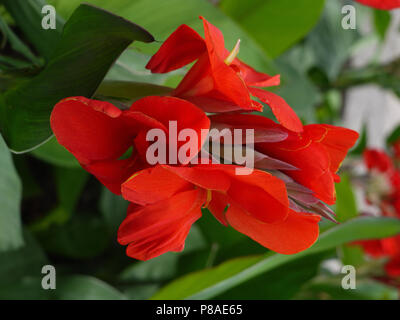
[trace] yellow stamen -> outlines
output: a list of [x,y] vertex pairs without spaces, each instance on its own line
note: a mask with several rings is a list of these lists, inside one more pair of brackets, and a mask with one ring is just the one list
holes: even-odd
[[207,189],[207,193],[205,205],[204,203],[203,208],[207,208],[212,199],[212,191]]
[[239,38],[235,45],[233,49],[225,60],[224,62],[228,65],[230,65],[236,57],[238,55],[240,47],[240,40]]

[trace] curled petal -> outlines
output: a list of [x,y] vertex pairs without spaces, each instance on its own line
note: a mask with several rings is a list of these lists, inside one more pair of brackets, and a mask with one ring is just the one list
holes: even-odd
[[83,168],[92,174],[105,186],[112,192],[118,195],[121,194],[121,186],[123,182],[127,179],[135,172],[144,168],[145,164],[141,162],[137,156],[132,155],[129,159],[123,159],[99,161],[92,162],[88,164],[82,165]]
[[364,160],[365,163],[368,169],[375,169],[381,172],[386,172],[392,169],[393,168],[393,164],[391,159],[390,158],[384,151],[372,149],[366,149],[363,154]]
[[[165,129],[170,127],[170,126],[174,121],[176,124],[176,134],[186,129],[190,129],[194,131],[199,138],[195,147],[199,151],[205,140],[207,135],[202,133],[203,129],[206,134],[210,126],[210,121],[206,115],[201,109],[189,102],[175,97],[163,97],[149,96],[141,99],[133,103],[128,112],[136,113],[145,114],[149,119],[153,118],[152,123],[161,123]],[[177,146],[177,151],[183,145],[187,141],[178,141]],[[170,132],[168,132],[167,140],[169,140],[169,136]]]
[[317,240],[319,232],[318,222],[321,220],[319,216],[307,213],[297,212],[290,210],[287,219],[279,223],[270,224],[262,222],[248,215],[242,210],[235,206],[230,206],[226,214],[226,217],[229,224],[238,231],[248,236],[265,247],[281,254],[294,254],[309,248]]
[[265,103],[269,105],[273,113],[276,117],[279,123],[286,128],[290,130],[295,132],[299,132],[303,131],[303,126],[300,120],[296,114],[291,107],[287,104],[285,100],[279,96],[275,94],[261,89],[255,88],[249,88],[251,94],[255,96]]
[[238,59],[234,59],[233,65],[236,65],[243,79],[248,86],[257,87],[265,87],[276,86],[280,84],[280,75],[271,76],[267,74],[259,72],[254,69],[248,65]]
[[151,70],[154,73],[164,73],[181,68],[199,58],[199,56],[205,52],[206,48],[203,38],[193,29],[186,25],[182,25],[175,30],[161,46],[157,52],[150,60],[146,66],[146,68]]
[[122,194],[125,199],[129,201],[143,206],[167,199],[176,194],[185,190],[193,189],[192,184],[183,179],[170,171],[159,165],[140,171],[134,174],[122,184]]
[[122,111],[108,102],[93,100],[88,99],[84,97],[70,97],[59,102],[55,106],[52,112],[50,121],[52,129],[59,143],[69,150],[81,163],[85,163],[96,160],[105,160],[118,158],[124,154],[127,149],[132,145],[133,133],[121,117]]
[[331,163],[330,168],[331,172],[336,173],[345,157],[349,149],[354,146],[359,136],[359,135],[356,131],[336,126],[323,124],[318,125],[314,124],[305,126],[306,134],[310,136],[312,140],[321,144],[325,149],[328,154]]
[[129,213],[127,217],[122,223],[118,231],[118,240],[120,244],[124,245],[128,244],[127,255],[136,259],[143,260],[151,259],[169,251],[180,251],[183,249],[185,240],[191,226],[201,215],[201,207],[205,200],[205,192],[201,190],[192,190],[179,193],[168,199],[140,208],[133,212]]
[[384,10],[391,10],[400,7],[400,0],[355,0],[362,4],[379,9]]

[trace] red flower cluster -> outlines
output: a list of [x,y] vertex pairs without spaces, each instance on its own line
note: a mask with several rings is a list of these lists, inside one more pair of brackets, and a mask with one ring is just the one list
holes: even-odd
[[391,10],[396,8],[400,8],[400,0],[355,0],[362,4],[368,6],[379,9],[384,10]]
[[[309,247],[317,240],[320,215],[332,219],[332,211],[322,203],[333,204],[335,200],[334,183],[340,180],[336,173],[347,152],[358,138],[358,133],[347,129],[326,125],[302,125],[295,113],[281,97],[259,88],[279,84],[279,76],[271,76],[256,71],[236,58],[239,48],[239,43],[230,54],[225,48],[222,33],[203,18],[205,33],[204,39],[186,25],[180,26],[163,44],[146,66],[154,72],[169,72],[197,60],[171,95],[163,97],[146,97],[134,102],[129,108],[122,110],[107,102],[77,97],[66,98],[55,105],[51,118],[51,125],[57,140],[75,156],[83,167],[113,192],[121,195],[131,202],[127,216],[119,228],[118,241],[127,246],[127,254],[136,259],[147,260],[169,251],[181,251],[192,224],[202,216],[202,208],[207,208],[221,224],[232,227],[270,249],[283,254],[294,254]],[[151,163],[146,154],[151,146],[147,135],[154,129],[160,130],[167,136],[166,145],[170,156],[182,146],[199,154],[209,145],[203,133],[215,128],[222,128],[226,130],[254,129],[254,151],[256,169],[245,175],[236,175],[239,164],[193,163],[193,154],[174,163]],[[262,104],[253,100],[252,96],[269,105],[281,124],[261,116],[238,113],[262,110]],[[177,123],[177,130],[192,129],[200,139],[194,140],[177,138],[170,126],[171,122]],[[221,137],[226,148],[248,148],[246,144],[230,145]],[[215,154],[205,152],[206,156],[215,159]],[[207,116],[204,111],[215,113]]]
[[[370,173],[372,182],[371,181],[372,189],[367,191],[367,201],[376,205],[379,207],[383,216],[391,217],[400,219],[400,171],[396,168],[391,159],[384,151],[372,149],[367,149],[364,153],[364,161]],[[371,256],[377,258],[387,257],[388,261],[385,265],[385,271],[389,277],[400,277],[400,235],[397,236],[378,240],[369,240],[357,242],[357,244],[361,244],[365,251]]]

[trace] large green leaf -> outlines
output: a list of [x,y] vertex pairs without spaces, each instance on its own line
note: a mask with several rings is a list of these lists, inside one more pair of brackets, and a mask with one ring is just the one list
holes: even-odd
[[16,171],[14,167],[11,155],[3,139],[0,134],[0,201],[1,205],[0,212],[0,251],[17,248],[23,244],[20,213],[20,204],[22,192],[22,189],[20,181]]
[[331,255],[331,251],[311,255],[292,261],[270,271],[253,278],[215,297],[215,299],[230,300],[245,300],[249,299],[262,300],[283,300],[292,299],[301,289],[304,284],[305,283],[317,275],[321,261]]
[[[207,0],[115,0],[111,1],[107,0],[89,0],[85,2],[91,3],[120,15],[129,20],[134,21],[152,32],[155,37],[159,41],[154,43],[150,46],[139,46],[144,52],[153,53],[170,34],[181,24],[186,24],[192,27],[203,35],[202,21],[197,17],[203,16],[212,23],[216,25],[223,32],[227,49],[233,47],[239,37],[241,40],[241,46],[239,58],[251,64],[253,67],[265,72],[273,73],[275,69],[272,65],[271,61],[266,55],[265,51],[234,21],[214,6]],[[49,3],[53,4],[56,8],[58,13],[66,17],[84,0],[50,0]]]
[[[327,1],[322,19],[307,37],[306,43],[312,50],[315,56],[317,66],[321,68],[326,74],[330,80],[335,79],[338,75],[347,59],[348,59],[359,39],[359,34],[357,29],[350,29],[346,30],[341,27],[343,16],[341,12],[342,5],[341,1],[337,0],[335,1]],[[361,7],[359,11],[357,8],[357,13],[362,12]],[[357,15],[357,21],[362,19]]]
[[102,215],[110,234],[115,237],[117,233],[118,228],[121,223],[125,218],[127,214],[127,210],[129,202],[124,199],[120,196],[116,195],[110,191],[105,187],[103,187],[99,203],[99,209]]
[[144,83],[124,81],[104,81],[99,87],[96,93],[98,95],[110,98],[114,98],[131,101],[136,100],[143,97],[151,95],[166,95],[172,91],[172,88],[167,87],[148,83]]
[[221,3],[222,10],[236,20],[259,44],[271,57],[276,57],[305,36],[318,21],[325,2],[325,0],[278,0],[248,0],[244,1],[230,0],[223,0]]
[[63,300],[124,300],[127,298],[123,294],[116,289],[112,287],[108,284],[104,282],[99,279],[93,277],[81,275],[63,276],[57,283],[57,288],[55,293],[57,298]]
[[27,45],[22,42],[19,38],[11,29],[7,24],[4,19],[0,16],[0,31],[2,34],[3,38],[7,42],[9,42],[10,46],[14,51],[19,53],[32,62],[38,64],[39,66],[40,62],[39,59],[35,56]]
[[60,38],[62,27],[64,22],[59,15],[56,15],[56,29],[43,29],[41,22],[44,16],[41,12],[42,8],[46,4],[46,0],[2,0],[2,2],[10,13],[18,25],[40,54],[47,59],[49,59],[54,51],[55,45]]
[[[357,206],[356,200],[348,174],[342,174],[340,183],[336,184],[336,191],[337,197],[336,208],[337,220],[340,222],[344,222],[353,218],[357,217],[359,214]],[[359,266],[363,264],[364,260],[364,256],[363,249],[357,246],[353,246],[345,244],[338,248],[339,257],[344,265],[348,265]]]
[[318,278],[305,285],[304,290],[295,298],[300,299],[320,299],[322,298],[332,300],[398,300],[399,296],[399,292],[395,287],[391,287],[370,279],[357,279],[356,287],[355,289],[347,290],[343,289],[341,283],[344,273],[339,277],[328,278],[324,277]]
[[58,143],[57,139],[53,135],[53,137],[39,147],[32,151],[32,155],[41,160],[57,166],[72,168],[79,168],[80,166],[78,162],[74,156],[66,149]]
[[103,221],[96,217],[87,217],[81,212],[75,215],[72,219],[62,225],[56,225],[54,224],[47,229],[37,233],[38,238],[41,242],[46,251],[57,255],[74,259],[91,259],[101,254],[106,250],[110,243],[110,239],[107,233],[107,229]]
[[336,210],[337,218],[339,222],[344,222],[357,216],[358,216],[358,211],[355,197],[349,176],[346,173],[341,176],[341,182],[335,185],[337,197]]
[[27,151],[37,146],[50,137],[51,133],[49,122],[50,114],[54,105],[61,99],[71,96],[92,96],[112,64],[125,48],[134,40],[149,42],[154,40],[150,34],[139,26],[101,9],[84,4],[77,8],[65,25],[63,33],[55,51],[45,69],[36,77],[8,91],[0,97],[1,117],[1,125],[3,134],[10,148],[16,152]]
[[357,218],[340,225],[334,227],[323,233],[316,244],[307,250],[294,255],[283,255],[271,253],[263,256],[258,256],[239,258],[228,261],[214,268],[190,274],[174,281],[162,289],[151,298],[155,299],[208,299],[216,296],[234,287],[282,265],[296,260],[302,257],[334,248],[345,243],[357,240],[372,238],[382,238],[392,236],[400,233],[400,222],[398,219],[380,218],[371,218]]
[[23,283],[25,278],[30,277],[40,276],[42,267],[48,263],[47,259],[43,251],[31,234],[27,232],[24,232],[24,243],[26,244],[19,249],[5,252],[0,252],[0,289],[7,285],[17,285]]

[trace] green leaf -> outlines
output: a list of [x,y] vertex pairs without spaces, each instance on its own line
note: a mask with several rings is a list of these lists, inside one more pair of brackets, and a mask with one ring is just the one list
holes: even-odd
[[42,231],[48,229],[52,224],[61,225],[68,221],[74,213],[76,205],[81,195],[83,189],[89,177],[86,171],[80,168],[66,168],[54,167],[54,172],[58,202],[58,206],[53,209],[42,218],[36,221],[29,226],[30,230],[36,232]]
[[[277,88],[276,93],[284,98],[291,107],[293,108],[300,118],[308,122],[315,122],[315,111],[314,107],[321,101],[321,94],[318,89],[307,77],[305,73],[297,69],[292,65],[288,63],[282,63],[281,58],[277,63],[279,70],[284,74],[283,85]],[[269,111],[267,107],[263,110]]]
[[222,10],[230,16],[243,27],[271,57],[277,57],[291,46],[300,40],[309,32],[319,19],[326,0],[278,0],[249,0],[245,1],[229,0],[223,0],[220,5]]
[[[345,174],[341,174],[341,181],[335,185],[337,197],[336,207],[335,211],[339,222],[344,222],[353,218],[357,217],[359,214],[355,197],[349,175],[344,173]],[[363,257],[363,252],[361,248],[350,246],[345,244],[338,248],[339,255],[343,264],[348,265],[358,266],[362,264],[364,260]]]
[[364,252],[362,248],[358,246],[355,246],[346,244],[338,248],[338,256],[339,256],[341,260],[343,265],[351,265],[355,267],[359,267],[364,264],[365,260],[364,256]]
[[88,217],[81,213],[77,213],[72,219],[62,225],[53,225],[47,229],[37,233],[37,236],[46,251],[57,255],[74,259],[91,259],[101,254],[108,248],[110,239],[108,236],[106,227],[102,220],[96,217]]
[[47,300],[51,299],[53,294],[52,290],[44,290],[41,285],[42,277],[41,271],[39,268],[36,277],[30,276],[24,277],[12,283],[7,284],[0,287],[0,299],[3,300]]
[[[250,63],[255,68],[264,72],[275,73],[275,69],[271,61],[266,55],[265,51],[235,21],[230,18],[219,9],[214,6],[207,0],[170,0],[166,1],[158,0],[88,0],[88,2],[118,14],[129,20],[134,21],[147,29],[152,31],[152,33],[158,41],[149,46],[145,47],[136,43],[135,46],[140,48],[143,52],[153,54],[167,37],[181,24],[186,24],[193,28],[201,34],[203,34],[203,28],[201,20],[197,17],[203,16],[209,21],[217,26],[224,33],[225,43],[227,48],[233,48],[238,39],[241,38],[241,46],[239,58],[246,62]],[[66,17],[83,1],[81,0],[50,0],[49,3],[53,4],[59,13]]]
[[120,276],[120,280],[123,282],[137,281],[140,282],[156,282],[168,280],[172,279],[177,272],[178,268],[178,262],[179,254],[172,252],[167,253],[153,259],[146,261],[141,261],[134,264],[130,266],[123,271]]
[[24,241],[25,245],[16,250],[4,252],[0,252],[0,289],[7,285],[17,285],[23,282],[26,277],[34,277],[41,276],[41,268],[48,263],[47,259],[43,251],[33,236],[28,232],[24,232]]
[[169,252],[153,259],[146,261],[140,261],[135,263],[124,269],[119,278],[124,282],[136,281],[145,282],[158,282],[172,279],[178,272],[178,263],[183,256],[190,256],[191,252],[198,257],[198,252],[206,247],[206,242],[199,228],[195,224],[191,229],[189,234],[185,242],[185,250],[181,252]]
[[399,126],[395,128],[389,136],[386,141],[387,145],[389,146],[400,140],[400,126]]
[[84,187],[89,177],[87,172],[81,168],[77,168],[69,169],[56,167],[54,170],[55,172],[56,183],[58,199],[61,206],[68,212],[72,214],[78,201]]
[[112,64],[125,48],[134,40],[149,42],[153,41],[153,37],[146,31],[140,27],[108,12],[92,6],[82,4],[73,14],[66,24],[63,33],[55,51],[45,69],[36,77],[8,91],[0,97],[1,117],[2,132],[10,148],[16,152],[23,152],[31,150],[50,137],[51,131],[49,122],[50,114],[54,105],[61,99],[71,96],[92,96]]
[[134,300],[146,300],[152,296],[159,289],[160,285],[158,284],[135,284],[124,289],[123,292],[129,299]]
[[391,19],[391,15],[390,15],[389,11],[374,9],[374,21],[375,29],[380,37],[382,39],[386,38],[385,37],[386,32],[389,27]]
[[325,252],[304,257],[288,263],[254,278],[215,297],[218,300],[245,300],[249,299],[256,300],[285,300],[292,299],[302,287],[304,283],[316,276],[318,272],[320,262],[332,253],[329,251]]
[[336,184],[336,190],[337,198],[336,209],[335,211],[337,215],[337,220],[340,222],[344,222],[357,216],[358,216],[358,211],[355,197],[349,176],[346,174],[341,174],[341,182]]
[[48,60],[51,56],[58,41],[59,41],[64,21],[60,17],[59,15],[56,15],[56,29],[50,29],[46,30],[42,28],[42,24],[41,22],[44,16],[41,12],[43,6],[46,5],[46,1],[42,0],[3,0],[2,2],[10,13],[17,24],[22,30],[26,36],[32,43],[39,53]]
[[147,83],[143,83],[124,81],[104,81],[99,87],[96,93],[98,95],[110,98],[115,98],[122,99],[130,101],[136,100],[143,97],[151,95],[167,95],[174,89],[168,87]]
[[128,81],[140,82],[156,84],[160,85],[164,84],[166,80],[174,76],[179,76],[182,78],[184,74],[184,69],[180,69],[175,71],[164,74],[151,73],[151,71],[145,68],[145,67],[151,56],[151,55],[140,52],[134,48],[130,47],[122,53],[115,63],[109,71],[106,76],[105,80]]
[[34,55],[27,45],[24,44],[15,34],[9,27],[0,15],[0,31],[1,31],[4,38],[5,40],[9,42],[12,49],[17,52],[21,54],[31,61],[32,62],[39,65],[40,64],[40,60]]
[[394,287],[388,286],[374,280],[366,279],[357,280],[356,285],[356,289],[344,290],[341,285],[342,277],[337,278],[318,278],[308,284],[302,293],[295,298],[300,299],[314,299],[347,300],[398,300],[399,296],[398,290]]
[[374,218],[366,217],[364,218],[357,218],[332,228],[322,234],[316,244],[307,250],[294,255],[283,255],[271,253],[263,256],[259,256],[239,258],[228,261],[216,267],[187,275],[174,281],[162,289],[151,298],[153,299],[208,299],[219,295],[232,288],[264,273],[305,256],[316,253],[325,251],[348,242],[365,239],[374,238],[383,238],[395,235],[400,233],[400,220],[387,218]]
[[41,160],[57,166],[71,168],[79,168],[80,166],[78,162],[74,156],[66,149],[58,143],[57,139],[53,135],[50,139],[40,146],[32,151],[32,155]]
[[353,48],[359,37],[358,31],[351,29],[346,30],[341,27],[341,22],[343,18],[341,11],[342,4],[338,1],[327,1],[324,12],[323,17],[314,29],[307,37],[306,44],[313,50],[315,57],[317,66],[323,70],[324,70],[330,80],[335,79],[338,75],[343,65],[349,57]]
[[65,276],[60,279],[57,283],[57,288],[55,293],[58,299],[65,300],[124,300],[128,298],[124,295],[116,289],[104,282],[99,279],[90,276],[78,275],[73,275],[71,276]]
[[127,210],[129,202],[124,199],[120,196],[114,194],[110,191],[107,188],[103,187],[100,199],[99,209],[104,219],[110,234],[116,236],[118,228],[121,223],[125,218],[127,214]]
[[11,155],[3,139],[0,134],[0,201],[1,205],[0,216],[0,251],[15,249],[19,247],[23,244],[20,213],[20,204],[22,193],[22,188],[21,183],[14,166]]

